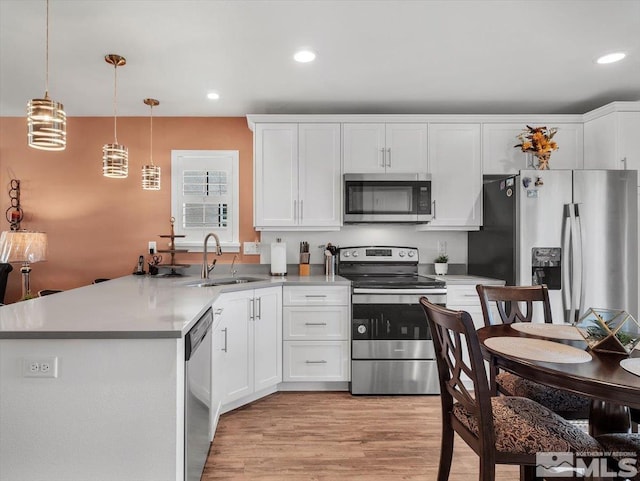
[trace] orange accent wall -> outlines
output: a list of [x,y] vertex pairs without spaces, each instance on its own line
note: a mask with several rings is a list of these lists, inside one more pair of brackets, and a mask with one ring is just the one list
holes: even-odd
[[[118,119],[118,141],[129,148],[129,175],[127,179],[111,179],[102,176],[102,145],[113,141],[113,119],[108,117],[76,117],[68,119],[66,150],[61,152],[41,151],[27,147],[26,118],[0,117],[0,230],[9,230],[9,224],[4,217],[4,212],[10,205],[9,184],[12,177],[21,181],[21,205],[25,213],[21,228],[48,232],[48,261],[32,264],[31,283],[32,293],[42,289],[68,289],[90,284],[95,277],[113,278],[131,274],[139,256],[147,253],[148,241],[155,240],[161,250],[167,242],[157,236],[170,233],[171,165],[171,150],[238,150],[240,161],[240,241],[254,241],[260,237],[253,227],[253,137],[245,118],[195,117],[153,117],[153,160],[162,170],[161,191],[143,191],[141,187],[140,168],[149,161],[149,117],[124,117]],[[5,303],[20,298],[21,282],[18,264],[10,274]],[[182,263],[201,263],[201,254],[177,254],[176,261]],[[243,256],[240,252],[240,263],[259,263],[259,256]],[[234,254],[225,254],[218,263],[230,263]]]

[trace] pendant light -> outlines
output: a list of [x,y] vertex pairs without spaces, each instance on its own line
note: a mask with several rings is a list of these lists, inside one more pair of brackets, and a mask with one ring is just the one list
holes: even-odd
[[160,190],[161,174],[161,170],[159,166],[155,166],[153,162],[153,107],[159,105],[159,101],[151,98],[147,98],[142,101],[150,107],[150,163],[147,165],[143,165],[142,170],[142,186],[143,190]]
[[53,151],[60,151],[66,149],[66,114],[64,110],[63,104],[50,99],[48,91],[49,89],[49,1],[46,1],[46,59],[45,94],[43,99],[33,99],[28,102],[27,111],[28,137],[28,145],[33,148],[42,150]]
[[113,178],[127,178],[128,174],[128,150],[126,146],[118,144],[117,135],[117,67],[126,65],[126,59],[120,55],[114,54],[105,55],[105,61],[114,66],[114,101],[113,105],[114,117],[114,143],[103,145],[103,176]]

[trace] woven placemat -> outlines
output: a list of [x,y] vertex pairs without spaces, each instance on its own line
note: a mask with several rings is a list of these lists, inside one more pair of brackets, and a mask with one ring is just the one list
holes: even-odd
[[640,376],[640,358],[628,358],[620,361],[620,366],[629,372],[637,376]]
[[520,332],[552,339],[571,340],[583,340],[583,338],[578,330],[573,325],[567,324],[557,324],[525,323],[519,322],[510,324],[510,327]]
[[530,360],[557,363],[582,363],[591,361],[592,357],[588,352],[574,347],[547,340],[529,338],[507,337],[492,337],[484,341],[485,346],[493,350],[509,356]]

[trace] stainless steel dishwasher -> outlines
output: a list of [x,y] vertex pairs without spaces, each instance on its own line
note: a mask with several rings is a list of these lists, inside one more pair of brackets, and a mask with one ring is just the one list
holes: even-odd
[[185,337],[185,400],[184,481],[200,481],[210,446],[210,433],[211,365],[212,347],[211,332],[213,320],[213,315],[211,307],[191,329]]

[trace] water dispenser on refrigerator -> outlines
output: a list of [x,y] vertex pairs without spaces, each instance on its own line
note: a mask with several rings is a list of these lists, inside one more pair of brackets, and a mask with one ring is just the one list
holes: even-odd
[[532,259],[531,263],[532,269],[532,285],[539,285],[546,284],[549,290],[561,290],[561,279],[562,275],[561,268],[561,248],[537,247],[532,247]]

